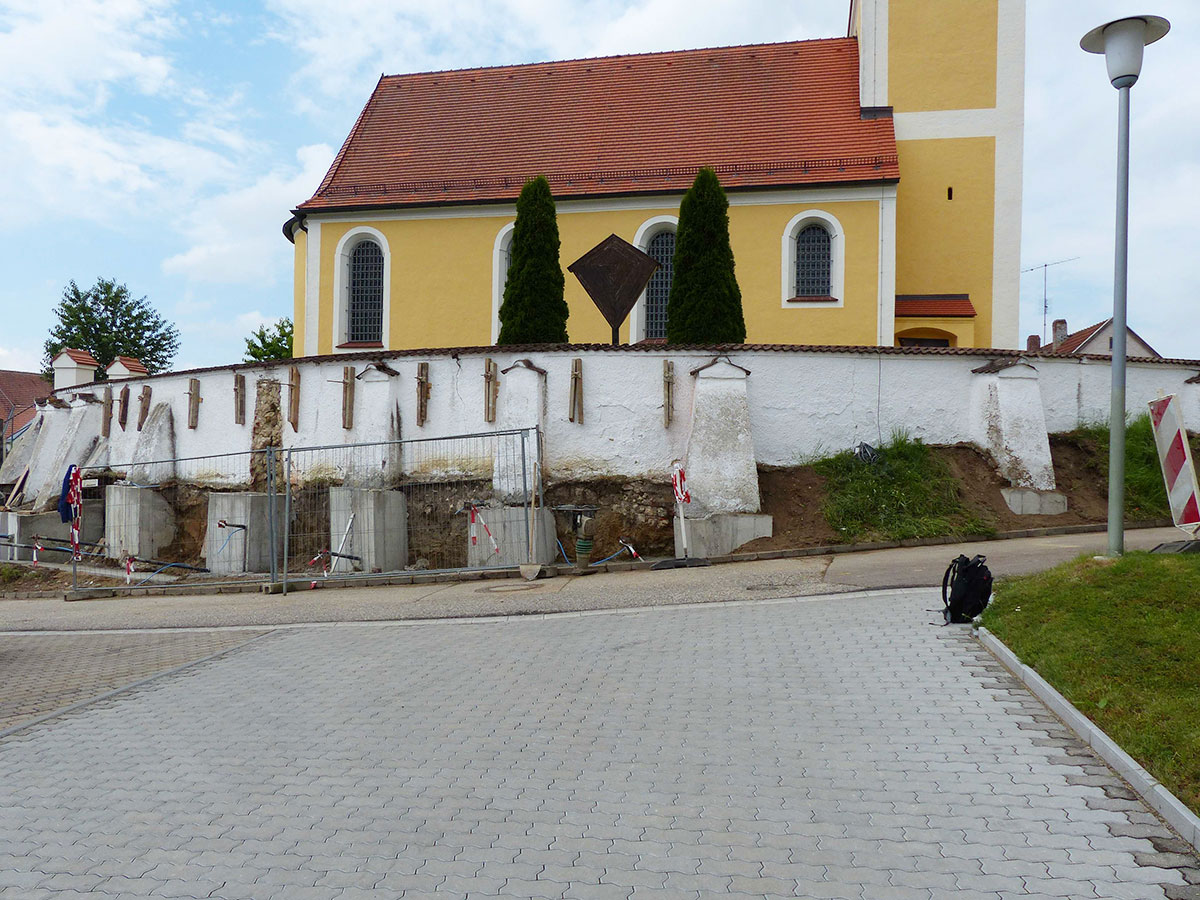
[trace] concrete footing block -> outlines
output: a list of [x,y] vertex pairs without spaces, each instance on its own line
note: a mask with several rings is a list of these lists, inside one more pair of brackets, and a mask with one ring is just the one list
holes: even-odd
[[1001,488],[1002,494],[1009,508],[1013,513],[1021,515],[1054,515],[1065,513],[1068,507],[1066,495],[1055,491],[1041,491],[1025,488]]
[[[208,496],[207,527],[204,542],[204,553],[207,568],[215,575],[270,572],[271,556],[271,499],[269,494],[254,492],[210,492]],[[275,530],[277,550],[281,555],[284,518],[284,496],[277,495],[275,501]],[[223,529],[218,523],[223,520],[228,524]]]
[[[526,549],[526,541],[529,513],[525,507],[502,507],[498,508],[480,508],[474,531],[475,541],[468,536],[468,567],[516,566],[529,562]],[[533,562],[544,565],[553,563],[557,554],[555,525],[552,510],[542,507],[537,512],[537,531]],[[495,548],[484,528],[484,522],[495,541]]]
[[[44,547],[57,546],[70,547],[70,523],[63,523],[58,512],[36,513],[0,512],[0,534],[11,536],[0,539],[0,543],[26,545],[17,547],[0,545],[0,562],[32,561],[34,551],[30,548],[39,537]],[[95,503],[85,503],[81,520],[80,541],[89,544],[98,543],[104,534],[104,523],[100,506]],[[39,561],[52,562],[70,562],[71,553],[45,549],[38,554]]]
[[407,498],[403,492],[349,487],[331,487],[329,491],[330,523],[330,550],[344,554],[330,560],[330,574],[341,574],[354,571],[371,572],[391,572],[403,570],[408,562]]
[[[759,537],[770,537],[773,533],[773,518],[768,514],[715,514],[702,518],[687,518],[688,556],[699,558],[725,556],[744,544]],[[681,521],[677,516],[674,521],[676,557],[683,557],[683,537],[681,531]]]
[[145,560],[157,558],[159,550],[172,542],[176,534],[175,514],[170,504],[152,489],[130,485],[108,485],[105,490],[104,525],[105,553],[109,558],[121,560],[131,555]]

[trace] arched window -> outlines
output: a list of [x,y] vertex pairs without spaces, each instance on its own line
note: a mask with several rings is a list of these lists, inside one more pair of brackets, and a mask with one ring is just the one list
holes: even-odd
[[794,297],[820,297],[827,298],[832,296],[831,281],[832,258],[830,233],[823,225],[814,223],[801,228],[796,237],[795,284]]
[[349,342],[382,342],[382,333],[384,281],[384,255],[380,245],[371,239],[360,241],[353,249],[349,259],[347,338]]
[[843,307],[844,301],[845,234],[840,222],[830,213],[820,209],[808,209],[793,216],[784,230],[782,238],[781,272],[782,308],[804,308]]
[[508,276],[512,261],[512,248],[515,222],[509,222],[499,230],[494,241],[493,254],[493,288],[491,324],[491,342],[496,344],[500,330],[499,313]]
[[673,275],[673,261],[676,236],[674,230],[664,230],[657,233],[649,242],[646,252],[659,263],[659,267],[652,276],[646,288],[645,331],[644,339],[665,339],[667,332],[667,306]]

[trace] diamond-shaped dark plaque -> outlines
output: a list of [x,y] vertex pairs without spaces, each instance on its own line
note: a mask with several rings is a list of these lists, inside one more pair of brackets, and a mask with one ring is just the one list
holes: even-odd
[[619,329],[660,264],[656,260],[613,233],[566,268],[579,280],[612,329],[612,344],[619,344]]

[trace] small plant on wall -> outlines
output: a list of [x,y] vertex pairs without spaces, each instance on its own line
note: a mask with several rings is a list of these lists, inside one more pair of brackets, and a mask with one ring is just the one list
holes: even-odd
[[511,258],[499,314],[501,326],[497,344],[564,343],[568,340],[566,325],[569,309],[564,297],[564,277],[559,260],[560,242],[554,201],[546,177],[538,176],[525,184],[516,203],[516,216],[511,247]]
[[735,275],[729,232],[728,201],[717,176],[711,168],[702,168],[681,203],[673,265],[673,279],[668,300],[667,343],[743,343],[746,333],[740,290]]

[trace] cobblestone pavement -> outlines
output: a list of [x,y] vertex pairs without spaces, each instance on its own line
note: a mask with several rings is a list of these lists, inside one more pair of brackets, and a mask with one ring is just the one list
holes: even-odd
[[26,729],[0,741],[0,885],[0,898],[159,896],[239,900],[428,897],[614,898],[803,897],[837,898],[1186,897],[1200,874],[1195,857],[963,630],[930,626],[932,594],[912,592],[485,623],[317,627],[275,632],[231,653]]
[[0,635],[0,731],[41,715],[246,642],[266,630],[226,632],[199,631],[130,634]]

